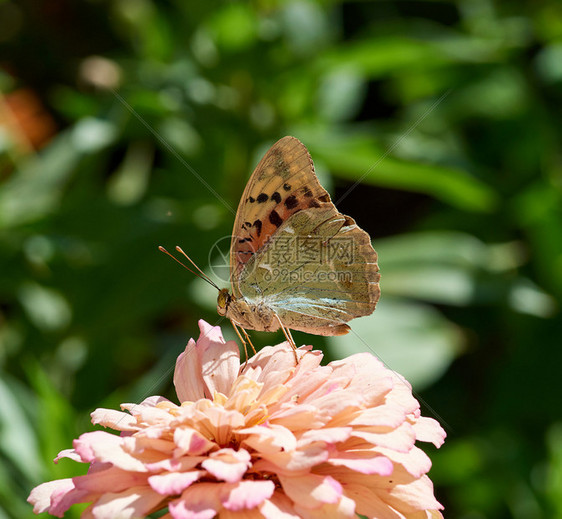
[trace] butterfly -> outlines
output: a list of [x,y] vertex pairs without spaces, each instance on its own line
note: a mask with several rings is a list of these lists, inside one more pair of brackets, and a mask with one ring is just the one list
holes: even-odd
[[217,313],[230,319],[240,338],[244,342],[237,328],[241,328],[248,339],[245,329],[273,332],[281,328],[293,346],[290,329],[318,335],[330,336],[346,334],[351,329],[346,323],[354,318],[372,314],[380,294],[377,255],[366,232],[359,228],[353,219],[339,212],[318,180],[311,157],[306,147],[296,137],[286,136],[275,143],[266,153],[250,177],[239,204],[232,234],[230,250],[230,270],[231,290],[220,289],[217,301]]

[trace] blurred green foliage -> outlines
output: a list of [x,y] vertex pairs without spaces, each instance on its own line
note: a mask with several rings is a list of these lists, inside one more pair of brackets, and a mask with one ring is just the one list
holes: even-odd
[[[173,397],[169,369],[188,338],[198,334],[197,319],[219,322],[213,306],[216,294],[157,252],[157,245],[182,245],[209,274],[213,245],[230,234],[235,209],[249,173],[267,147],[284,134],[294,134],[310,148],[319,175],[343,213],[351,214],[371,235],[380,256],[383,297],[374,316],[354,321],[352,335],[327,339],[297,333],[298,342],[323,347],[331,359],[368,348],[412,382],[424,402],[424,413],[440,417],[450,436],[441,451],[430,450],[437,496],[445,505],[448,518],[562,518],[562,426],[559,367],[562,362],[562,151],[562,4],[556,0],[529,2],[491,0],[393,1],[188,2],[146,0],[18,2],[2,0],[0,10],[0,519],[34,516],[25,501],[31,487],[47,479],[77,475],[77,466],[66,459],[56,466],[50,460],[89,426],[88,415],[94,408],[139,400],[152,393]],[[254,334],[259,345],[280,340],[280,336]]]

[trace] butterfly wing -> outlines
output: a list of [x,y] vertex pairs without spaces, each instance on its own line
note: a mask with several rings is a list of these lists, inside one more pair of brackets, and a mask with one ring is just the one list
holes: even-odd
[[351,218],[340,214],[331,203],[321,207],[302,210],[290,216],[280,227],[265,246],[247,262],[239,280],[240,293],[249,301],[262,301],[275,312],[286,327],[319,335],[340,335],[348,332],[349,328],[345,323],[354,318],[371,314],[374,310],[380,294],[377,257],[367,233],[359,228]]
[[372,313],[379,297],[379,278],[376,252],[372,248],[368,234],[359,228],[352,219],[338,212],[327,193],[318,182],[310,156],[302,143],[293,137],[285,137],[276,143],[266,154],[255,170],[242,197],[235,224],[231,246],[231,278],[235,297],[244,297],[250,301],[264,301],[288,328],[321,335],[335,335],[346,333],[350,329],[345,323],[353,318]]
[[320,184],[314,172],[313,162],[305,146],[296,138],[288,136],[276,142],[268,151],[257,166],[250,178],[240,201],[233,229],[230,251],[230,270],[232,290],[235,297],[241,297],[238,281],[246,264],[275,234],[283,222],[292,215],[304,209],[317,207],[330,201],[329,195]]

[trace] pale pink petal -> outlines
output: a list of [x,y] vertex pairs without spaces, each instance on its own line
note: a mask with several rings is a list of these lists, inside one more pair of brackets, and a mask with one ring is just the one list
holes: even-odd
[[256,481],[246,480],[233,484],[221,485],[220,498],[222,506],[228,510],[237,511],[254,508],[260,505],[267,499],[271,497],[275,489],[275,484],[271,481]]
[[148,471],[153,472],[169,471],[172,472],[183,472],[194,468],[206,458],[202,456],[187,456],[189,457],[173,458],[169,458],[153,463],[147,463],[146,467]]
[[106,466],[102,465],[101,470],[92,470],[86,475],[73,478],[75,486],[79,490],[84,490],[95,493],[114,492],[121,492],[131,487],[146,484],[147,478],[147,473],[143,473],[127,471],[110,465]]
[[[36,514],[48,511],[51,506],[51,496],[55,493],[68,493],[74,490],[75,488],[72,478],[50,481],[39,485],[32,490],[27,500],[28,502],[34,506],[33,510]],[[58,516],[62,518],[62,514]]]
[[394,429],[386,428],[367,427],[356,430],[351,434],[355,437],[360,438],[374,445],[403,452],[408,452],[413,446],[415,442],[415,433],[410,423],[404,422],[399,427]]
[[345,484],[344,489],[345,495],[354,501],[356,505],[356,512],[369,518],[386,519],[404,519],[403,515],[393,509],[377,495],[378,494],[365,486],[354,484]]
[[96,431],[84,434],[74,441],[74,448],[84,461],[92,461],[109,462],[122,469],[143,472],[147,471],[144,464],[139,460],[124,451],[122,442],[124,438],[102,431]]
[[432,464],[430,458],[422,450],[415,446],[411,450],[405,453],[383,448],[378,448],[381,454],[383,454],[389,458],[395,463],[399,464],[410,474],[416,478],[419,478],[430,470]]
[[117,430],[124,431],[134,431],[139,430],[136,418],[127,413],[114,410],[99,408],[91,413],[91,420],[93,425],[101,425],[104,427],[110,427]]
[[266,346],[259,351],[254,356],[249,359],[243,372],[244,375],[249,376],[255,369],[261,378],[267,378],[268,373],[273,372],[277,372],[295,368],[295,360],[292,348],[286,341],[276,346]]
[[138,404],[131,404],[127,403],[125,404],[121,404],[121,408],[129,411],[133,416],[138,424],[148,424],[151,426],[159,425],[168,426],[173,421],[173,417],[167,409],[158,407],[152,405]]
[[323,503],[321,506],[311,509],[299,503],[295,505],[295,509],[299,514],[302,519],[323,519],[327,518],[334,519],[341,519],[356,518],[354,501],[343,495],[336,503]]
[[229,395],[233,382],[237,378],[240,367],[240,355],[238,346],[235,341],[231,341],[225,342],[220,327],[212,327],[203,320],[199,320],[199,324],[201,335],[197,343],[198,354],[200,360],[203,380],[206,386],[211,399],[216,391],[225,395]]
[[219,492],[222,485],[213,483],[200,483],[189,487],[184,491],[179,499],[174,500],[169,503],[169,511],[174,519],[214,519],[222,507],[219,498]]
[[[294,352],[288,343],[283,343],[274,347],[269,346],[263,348],[254,356],[249,360],[244,371],[244,375],[256,381],[264,384],[263,392],[267,392],[271,388],[285,383],[294,371],[296,366]],[[299,354],[304,355],[304,352]]]
[[174,430],[174,442],[177,448],[174,454],[175,457],[179,457],[183,454],[189,454],[195,456],[197,456],[207,452],[211,449],[215,447],[215,443],[211,442],[195,429],[186,427],[179,427]]
[[327,444],[332,444],[340,442],[343,442],[349,438],[353,429],[352,427],[325,427],[325,428],[306,431],[299,440],[298,445],[299,447],[308,443],[317,442],[323,442]]
[[421,478],[413,480],[412,482],[405,485],[397,485],[391,488],[389,494],[383,499],[397,510],[403,513],[412,513],[419,510],[439,510],[444,507],[435,499],[433,492],[433,485],[430,479],[426,476],[422,476]]
[[109,493],[102,495],[92,507],[92,512],[96,519],[135,519],[144,517],[151,513],[165,498],[151,490],[147,485],[146,487],[133,487],[125,491],[117,493]]
[[292,431],[306,430],[321,427],[326,422],[317,417],[317,408],[311,404],[282,404],[277,411],[272,412],[268,420],[270,423],[280,425]]
[[180,494],[193,483],[199,479],[205,472],[203,471],[193,470],[195,471],[183,472],[173,472],[155,475],[149,477],[148,482],[153,490],[162,495],[178,495]]
[[325,503],[337,503],[340,499],[342,495],[342,487],[340,483],[330,476],[320,476],[312,474],[300,476],[289,476],[279,475],[279,479],[283,489],[290,499],[301,506],[307,508],[317,508]]
[[63,458],[68,458],[72,460],[77,462],[81,462],[83,461],[76,451],[73,449],[66,449],[62,451],[54,458],[53,462],[58,463],[59,460]]
[[218,479],[231,483],[237,482],[241,480],[246,471],[251,465],[250,461],[251,457],[249,453],[243,449],[237,451],[227,448],[211,453],[209,458],[202,463],[202,467]]
[[296,513],[292,502],[286,495],[279,491],[275,491],[271,497],[263,502],[259,507],[259,510],[266,519],[299,519],[299,517]]
[[304,470],[308,470],[315,466],[329,460],[329,452],[324,445],[318,444],[312,444],[297,450],[291,451],[285,451],[266,453],[261,453],[262,460],[270,462],[276,466],[278,470],[284,472],[291,471],[300,472]]
[[360,473],[365,474],[377,474],[383,476],[390,476],[395,468],[391,460],[384,456],[377,455],[372,453],[367,453],[355,452],[351,452],[338,453],[336,456],[331,456],[328,462],[333,465],[338,466],[343,466]]
[[326,383],[330,378],[333,370],[328,366],[320,366],[311,372],[302,371],[298,368],[298,375],[293,376],[287,383],[290,390],[285,396],[284,401],[290,398],[296,400],[297,404],[309,403],[309,401],[314,400],[318,395],[322,395],[326,393]]
[[407,415],[404,410],[398,407],[387,404],[386,404],[375,407],[366,409],[356,412],[354,417],[348,422],[349,425],[356,426],[396,427],[405,421]]
[[164,404],[175,406],[177,404],[173,404],[170,400],[162,396],[154,395],[146,398],[138,405],[140,405],[148,407],[152,407],[161,406]]
[[212,398],[212,395],[209,394],[201,373],[202,369],[200,364],[195,341],[190,339],[184,351],[179,356],[176,362],[173,381],[178,398],[180,402],[196,401],[202,398]]
[[438,448],[443,444],[446,436],[446,433],[437,421],[431,418],[419,416],[413,425],[417,440],[432,443]]
[[241,511],[233,511],[223,508],[219,514],[217,515],[216,519],[263,519],[263,516],[257,507],[252,509],[245,509]]
[[404,378],[393,372],[391,372],[394,380],[394,387],[387,397],[386,401],[392,405],[398,406],[403,409],[407,413],[413,413],[419,410],[419,404],[413,396],[411,386]]
[[243,440],[245,444],[260,452],[266,453],[277,452],[281,450],[290,451],[295,449],[297,445],[297,441],[294,435],[288,428],[275,424],[269,424],[256,426],[239,430],[237,434],[250,435]]
[[75,488],[69,491],[65,489],[58,489],[54,490],[51,496],[51,505],[49,509],[49,513],[57,517],[62,517],[71,506],[78,503],[88,502],[98,496],[85,490],[79,490]]

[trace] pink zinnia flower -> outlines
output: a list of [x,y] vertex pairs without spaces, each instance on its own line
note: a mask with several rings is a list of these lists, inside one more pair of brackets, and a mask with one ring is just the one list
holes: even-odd
[[29,499],[36,513],[47,511],[60,518],[73,503],[91,502],[81,517],[101,519],[118,518],[140,518],[168,506],[166,518],[187,519],[235,518],[346,518],[361,514],[371,518],[401,518],[442,517],[427,474],[432,462],[415,444],[416,440],[433,442],[439,448],[446,434],[434,419],[422,417],[409,385],[370,354],[359,354],[321,367],[322,353],[303,346],[297,350],[299,361],[296,367],[293,352],[287,343],[264,348],[241,368],[238,347],[233,341],[225,342],[219,328],[200,321],[201,336],[196,344],[192,339],[176,362],[174,382],[181,406],[161,397],[151,397],[138,404],[122,404],[127,413],[100,408],[92,413],[92,422],[121,431],[120,436],[102,431],[86,433],[73,442],[73,449],[62,451],[55,461],[63,457],[90,464],[87,475],[44,483],[32,490]]

